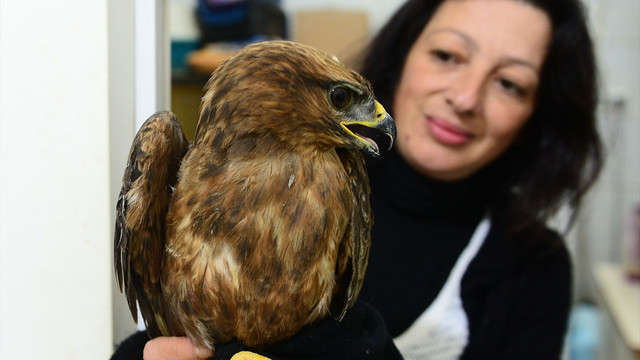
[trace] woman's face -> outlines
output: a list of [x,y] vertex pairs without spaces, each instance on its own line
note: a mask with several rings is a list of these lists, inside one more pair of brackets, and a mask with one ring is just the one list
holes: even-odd
[[411,166],[427,176],[446,181],[461,179],[470,175],[496,158],[505,151],[533,112],[540,74],[551,34],[551,22],[544,12],[528,4],[511,0],[446,0],[439,8],[409,51],[394,99],[394,116],[398,131],[397,148]]

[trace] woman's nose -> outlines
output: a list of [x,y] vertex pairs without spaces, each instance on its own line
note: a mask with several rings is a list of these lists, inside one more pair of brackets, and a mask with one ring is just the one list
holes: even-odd
[[467,71],[460,73],[454,80],[453,78],[446,96],[447,103],[458,113],[465,114],[476,114],[481,105],[484,93],[485,77],[479,72]]

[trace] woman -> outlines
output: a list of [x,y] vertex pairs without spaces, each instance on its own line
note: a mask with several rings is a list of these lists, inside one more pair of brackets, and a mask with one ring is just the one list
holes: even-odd
[[[545,221],[566,201],[575,210],[602,166],[601,146],[595,127],[596,86],[593,49],[578,0],[408,0],[370,44],[361,71],[372,81],[379,100],[396,119],[398,134],[396,148],[381,161],[370,165],[371,199],[376,221],[372,235],[372,250],[361,299],[378,309],[405,359],[544,359],[559,358],[571,299],[570,259],[560,236],[545,227]],[[148,356],[183,343],[193,359],[193,347],[186,339],[162,338],[150,342],[145,351]]]
[[595,127],[596,87],[593,49],[578,0],[483,1],[465,0],[429,1],[408,1],[372,41],[361,71],[373,83],[377,97],[395,118],[398,131],[396,152],[370,168],[372,204],[376,220],[372,235],[372,252],[361,298],[380,311],[402,355],[411,358],[536,359],[559,358],[571,299],[570,260],[560,237],[546,228],[544,223],[566,200],[575,210],[602,166],[601,146]]

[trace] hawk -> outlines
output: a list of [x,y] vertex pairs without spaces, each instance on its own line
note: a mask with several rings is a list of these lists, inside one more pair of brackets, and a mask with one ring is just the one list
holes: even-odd
[[291,337],[305,325],[328,316],[339,318],[355,303],[363,281],[369,252],[372,215],[369,204],[369,188],[363,153],[375,157],[391,147],[396,133],[393,119],[374,98],[372,87],[362,76],[315,48],[287,41],[269,41],[248,46],[216,68],[208,82],[193,143],[189,144],[174,113],[158,111],[143,124],[133,140],[117,204],[114,246],[114,262],[118,284],[126,296],[133,317],[137,321],[137,302],[150,336],[186,336],[199,345],[214,350],[215,344],[238,340],[255,349]]

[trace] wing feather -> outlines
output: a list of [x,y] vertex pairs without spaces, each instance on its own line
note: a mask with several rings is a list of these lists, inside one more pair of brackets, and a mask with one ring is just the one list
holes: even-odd
[[156,336],[167,333],[163,318],[162,290],[160,282],[164,254],[166,219],[169,204],[178,176],[178,170],[181,162],[189,147],[188,141],[175,114],[168,112],[158,112],[150,117],[141,127],[133,141],[123,179],[123,184],[117,201],[114,240],[114,263],[118,285],[121,291],[125,293],[133,318],[137,322],[137,304],[138,302],[150,336]]
[[343,151],[337,151],[350,183],[346,187],[349,193],[348,202],[345,206],[348,210],[350,218],[336,259],[336,281],[337,285],[331,306],[331,311],[333,315],[340,319],[345,315],[346,311],[356,303],[365,275],[370,247],[370,233],[373,222],[373,215],[370,208],[369,197],[370,190],[364,160],[360,154],[350,154]]

